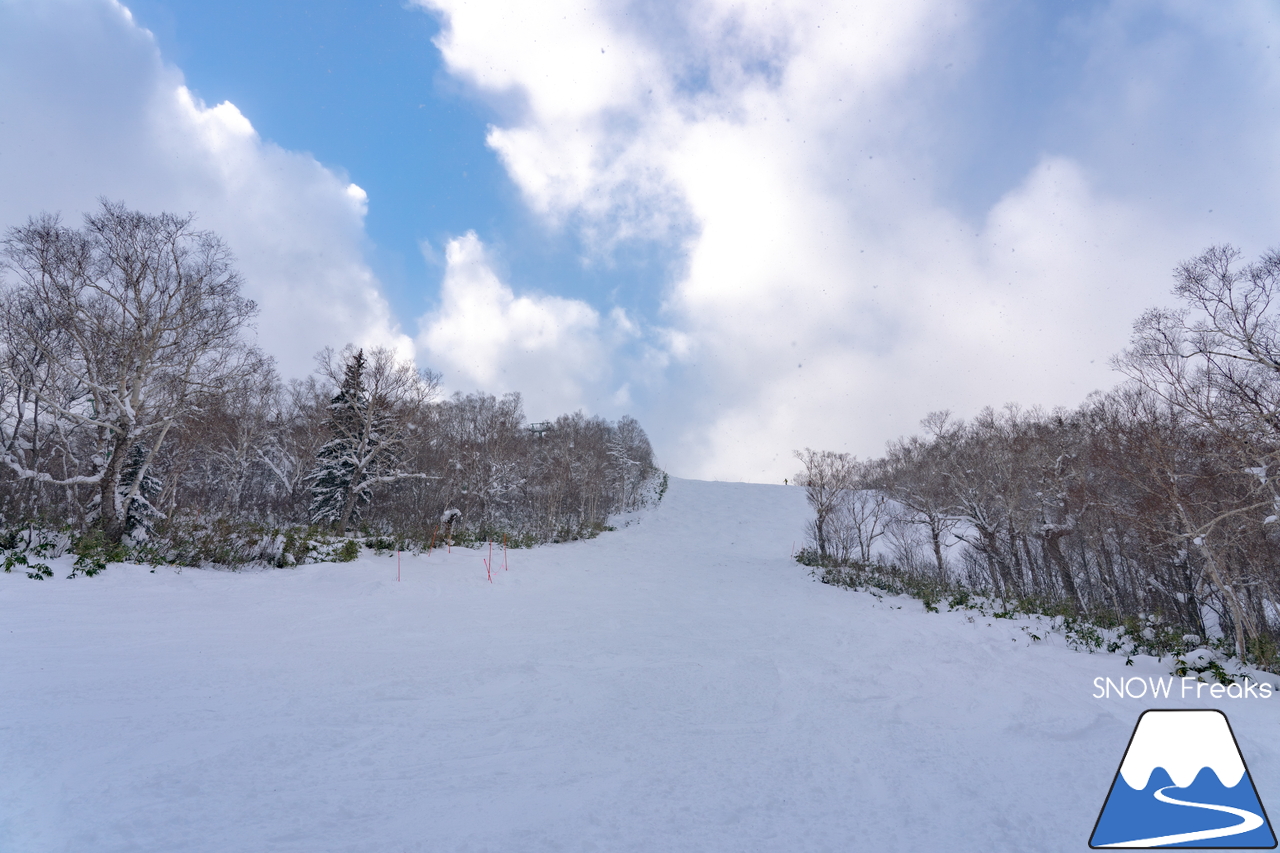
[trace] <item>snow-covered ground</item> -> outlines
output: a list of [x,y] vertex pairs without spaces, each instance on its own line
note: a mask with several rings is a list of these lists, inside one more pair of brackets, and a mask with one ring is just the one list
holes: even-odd
[[1156,661],[1072,652],[1056,641],[1033,642],[1019,624],[963,612],[930,614],[910,599],[878,599],[813,582],[788,555],[800,542],[807,511],[800,488],[672,480],[666,500],[639,523],[590,541],[510,552],[488,583],[481,552],[463,549],[404,558],[399,583],[395,556],[252,573],[113,566],[102,577],[44,580],[0,574],[0,852],[178,851],[610,851],[1083,851],[1138,715],[1146,707],[1217,707],[1227,712],[1264,805],[1280,813],[1280,699],[1094,699],[1093,678],[1168,675]]

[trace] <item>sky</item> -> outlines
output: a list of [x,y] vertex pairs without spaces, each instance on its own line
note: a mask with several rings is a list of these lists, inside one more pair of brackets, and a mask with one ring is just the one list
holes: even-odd
[[1143,309],[1171,303],[1171,269],[1211,245],[1230,242],[1251,257],[1280,244],[1280,12],[1274,3],[1122,0],[1030,5],[1009,0],[732,2],[411,0],[381,3],[164,0],[0,0],[0,228],[50,210],[74,224],[104,196],[147,211],[189,211],[228,242],[260,311],[256,335],[287,378],[308,374],[321,347],[386,345],[442,375],[446,391],[521,392],[531,421],[574,410],[640,419],[664,468],[679,476],[774,482],[795,473],[794,450],[809,446],[873,456],[935,409],[970,417],[986,405],[1071,406],[1120,380],[1109,366]]

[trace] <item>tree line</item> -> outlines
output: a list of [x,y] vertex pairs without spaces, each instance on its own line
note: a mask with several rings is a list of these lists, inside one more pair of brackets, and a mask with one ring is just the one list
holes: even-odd
[[610,514],[637,508],[649,498],[657,472],[648,438],[637,421],[568,414],[541,424],[527,424],[519,395],[440,394],[440,377],[382,348],[325,349],[312,376],[285,382],[250,336],[256,305],[241,294],[242,281],[226,244],[213,233],[195,229],[192,215],[146,214],[106,200],[77,230],[46,213],[6,232],[0,248],[0,509],[7,542],[18,528],[64,531],[67,542],[87,537],[116,554],[145,545],[152,557],[267,559],[288,562],[298,555],[294,528],[430,544],[447,509],[453,537],[500,536],[525,544],[591,535],[603,528]]
[[1251,264],[1234,248],[1222,245],[1180,265],[1174,273],[1178,308],[1149,310],[1135,324],[1130,346],[1112,361],[1127,381],[1070,409],[987,408],[968,422],[937,412],[922,421],[923,433],[891,442],[884,457],[864,461],[838,452],[805,450],[801,476],[816,517],[810,523],[811,557],[823,565],[866,565],[877,560],[908,576],[1024,603],[1037,610],[1159,626],[1170,633],[1222,638],[1240,658],[1275,665],[1280,628],[1280,313],[1280,252],[1272,251]]

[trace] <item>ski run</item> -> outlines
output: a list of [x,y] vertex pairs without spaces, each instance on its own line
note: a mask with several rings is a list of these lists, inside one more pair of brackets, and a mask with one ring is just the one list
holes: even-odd
[[749,851],[1082,851],[1140,713],[1147,708],[1216,708],[1227,712],[1263,804],[1280,811],[1280,731],[1275,698],[1182,695],[1177,680],[1157,698],[1096,687],[1169,678],[1169,661],[1072,651],[1056,635],[1034,641],[1028,620],[989,619],[971,611],[929,613],[915,600],[858,593],[818,583],[790,555],[803,544],[808,508],[800,488],[674,480],[662,502],[593,540],[495,553],[489,582],[483,550],[361,556],[356,562],[248,572],[114,565],[98,577],[66,580],[70,557],[54,561],[55,579],[35,583],[17,571],[0,578],[0,851],[16,853],[162,853],[526,851],[745,853]]

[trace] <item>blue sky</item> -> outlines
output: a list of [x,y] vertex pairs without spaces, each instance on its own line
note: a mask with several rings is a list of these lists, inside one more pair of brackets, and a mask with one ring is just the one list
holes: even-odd
[[627,246],[608,265],[581,263],[583,248],[572,231],[548,228],[531,216],[485,138],[487,127],[510,113],[499,99],[483,99],[448,75],[432,42],[443,23],[440,14],[401,3],[297,2],[210,3],[193,0],[143,0],[127,4],[139,24],[152,32],[166,60],[181,68],[190,89],[207,103],[232,102],[251,119],[260,134],[285,148],[310,152],[324,165],[345,173],[373,198],[364,224],[370,240],[367,256],[397,316],[414,317],[436,296],[444,243],[472,229],[490,245],[499,246],[506,276],[515,286],[546,288],[580,297],[653,310],[657,288],[649,286],[666,273],[658,246]]
[[873,455],[936,408],[968,416],[987,404],[1071,405],[1118,380],[1107,365],[1143,308],[1168,302],[1170,268],[1214,242],[1232,242],[1252,255],[1279,242],[1280,24],[1274,3],[1132,0],[1039,4],[986,0],[834,4],[811,0],[766,3],[436,0],[359,4],[159,0],[0,0],[0,225],[47,208],[74,220],[104,194],[142,208],[192,210],[230,242],[261,311],[258,336],[288,377],[304,374],[321,345],[387,345],[442,373],[449,390],[521,391],[533,419],[573,410],[638,416],[673,474],[774,481],[792,472],[791,450],[810,445]]

